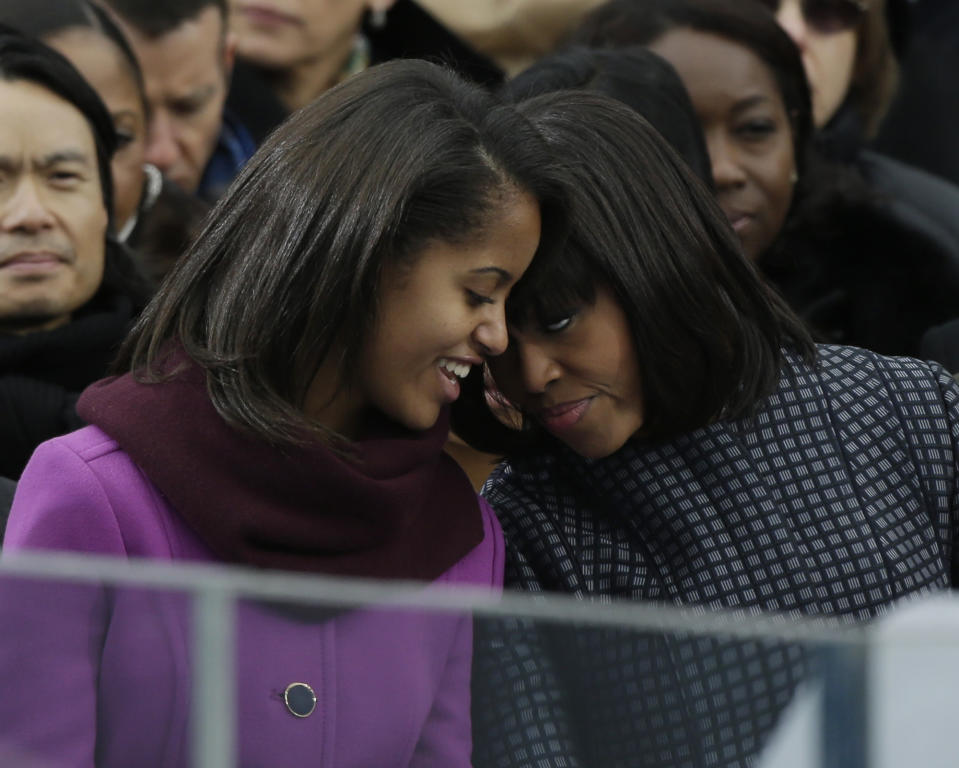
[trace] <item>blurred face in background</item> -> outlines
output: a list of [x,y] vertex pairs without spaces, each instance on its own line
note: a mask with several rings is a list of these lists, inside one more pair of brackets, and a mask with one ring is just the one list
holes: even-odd
[[776,14],[777,21],[790,36],[799,48],[812,93],[815,127],[822,127],[832,118],[845,99],[852,81],[857,56],[857,29],[863,13],[861,0],[813,0],[809,3],[798,0],[763,0]]
[[785,221],[792,201],[795,178],[794,147],[790,120],[773,74],[761,59],[746,47],[718,36],[689,29],[673,29],[648,47],[673,65],[687,88],[703,130],[711,163],[718,201],[738,236],[747,257],[755,261],[776,239]]
[[42,87],[27,81],[0,81],[0,104],[5,105],[0,127],[0,329],[13,333],[54,328],[69,322],[72,313],[88,302],[98,290],[103,276],[108,215],[103,202],[94,137],[84,115],[71,104]]
[[149,37],[117,18],[134,50],[142,67],[150,112],[146,161],[156,166],[168,178],[190,194],[196,192],[219,137],[233,59],[233,41],[225,32],[223,14],[211,5],[174,29],[156,38]]
[[238,55],[262,67],[278,70],[290,69],[312,61],[331,58],[338,64],[345,60],[352,48],[354,37],[360,26],[365,10],[374,8],[386,10],[394,0],[241,0],[230,0],[231,28],[236,35]]
[[147,122],[144,102],[135,77],[125,57],[112,41],[89,29],[76,29],[62,32],[45,41],[68,59],[100,96],[111,115],[118,138],[118,148],[111,161],[114,195],[114,223],[118,232],[136,212],[140,203],[144,182],[143,164],[145,159]]

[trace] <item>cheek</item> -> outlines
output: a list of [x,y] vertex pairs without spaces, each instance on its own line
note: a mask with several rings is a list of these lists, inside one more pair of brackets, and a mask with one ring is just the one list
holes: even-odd
[[778,145],[771,150],[763,165],[762,180],[764,191],[768,201],[771,224],[777,227],[781,225],[790,207],[794,191],[794,174],[795,166],[792,143],[789,139],[784,137]]
[[301,27],[284,27],[274,33],[266,34],[244,22],[239,22],[236,27],[238,36],[237,51],[240,56],[253,62],[270,68],[283,69],[288,68],[303,58],[308,51],[308,41]]
[[313,1],[303,12],[307,21],[304,34],[305,41],[313,55],[323,55],[332,43],[354,35],[359,28],[366,4],[355,0],[346,0],[346,2],[317,2]]
[[125,149],[116,155],[111,164],[111,168],[114,185],[114,206],[118,217],[117,226],[123,225],[119,218],[128,218],[138,206],[142,191],[143,180],[142,161],[142,152],[129,152]]
[[[99,263],[98,269],[102,272],[102,244],[105,240],[108,215],[101,205],[94,206],[83,201],[81,204],[77,205],[74,219],[77,223],[73,234],[75,238],[74,245],[78,253],[90,258],[91,253],[95,255],[90,262],[94,264]],[[101,194],[98,189],[97,195]]]
[[820,76],[821,82],[819,87],[830,87],[835,90],[845,90],[848,86],[854,66],[857,46],[856,34],[853,30],[817,38],[814,42],[821,68]]

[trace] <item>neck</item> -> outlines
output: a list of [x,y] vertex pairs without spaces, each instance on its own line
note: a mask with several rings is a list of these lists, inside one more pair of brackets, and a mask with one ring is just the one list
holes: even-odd
[[308,104],[327,90],[337,84],[354,48],[354,35],[349,35],[335,45],[322,57],[306,60],[287,69],[273,73],[271,79],[274,90],[282,104],[291,112]]
[[366,411],[363,400],[348,384],[343,383],[334,363],[328,358],[320,367],[308,389],[304,403],[304,411],[308,418],[347,439],[355,440],[360,431]]

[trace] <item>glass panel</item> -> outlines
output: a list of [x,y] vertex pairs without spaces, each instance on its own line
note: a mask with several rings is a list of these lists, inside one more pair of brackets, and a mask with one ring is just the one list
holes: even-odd
[[131,563],[70,555],[0,559],[0,765],[31,766],[358,766],[467,766],[479,766],[746,766],[802,768],[955,764],[951,725],[959,682],[959,606],[945,597],[917,602],[868,628],[627,603],[593,604],[563,596],[491,595],[481,591],[319,578],[184,564]]

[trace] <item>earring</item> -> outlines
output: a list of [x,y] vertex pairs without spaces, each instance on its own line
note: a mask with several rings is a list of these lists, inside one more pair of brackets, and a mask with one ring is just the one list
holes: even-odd
[[798,173],[795,169],[793,169],[790,175],[790,183],[794,185],[798,182],[799,178]]
[[369,22],[371,27],[375,29],[382,29],[386,26],[387,20],[387,11],[383,8],[374,8],[370,10]]

